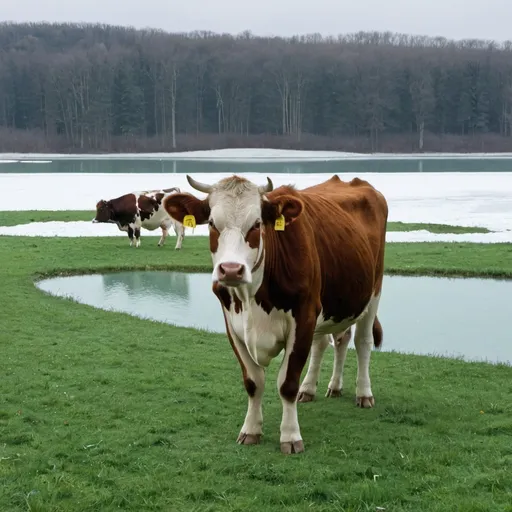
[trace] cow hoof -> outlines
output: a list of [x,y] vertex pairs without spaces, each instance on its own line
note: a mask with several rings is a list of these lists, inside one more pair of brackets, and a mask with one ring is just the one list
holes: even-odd
[[298,402],[305,403],[314,401],[315,395],[305,392],[300,392],[298,396]]
[[337,390],[329,388],[328,387],[325,397],[337,398],[342,396],[343,392],[343,389]]
[[175,248],[175,250],[179,251],[180,250],[182,249],[180,248]]
[[237,443],[240,444],[247,445],[251,445],[260,444],[261,438],[261,434],[248,434],[241,432],[238,437],[237,439]]
[[371,397],[357,397],[356,400],[356,404],[358,407],[365,408],[370,408],[374,407],[375,403],[374,396],[369,396]]
[[302,440],[298,441],[292,442],[281,442],[280,446],[282,454],[295,454],[299,453],[304,452],[304,444]]

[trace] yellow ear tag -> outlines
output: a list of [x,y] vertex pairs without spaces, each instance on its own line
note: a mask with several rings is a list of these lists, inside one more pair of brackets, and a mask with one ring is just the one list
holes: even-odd
[[196,221],[194,216],[192,215],[185,215],[183,219],[183,223],[184,227],[186,227],[194,229],[196,226]]
[[284,231],[285,229],[285,219],[283,215],[281,215],[276,219],[275,224],[275,230],[278,231]]

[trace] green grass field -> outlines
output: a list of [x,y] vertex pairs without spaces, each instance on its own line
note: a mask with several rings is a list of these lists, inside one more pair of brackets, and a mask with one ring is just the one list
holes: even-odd
[[[299,418],[307,452],[296,456],[283,456],[279,449],[280,402],[275,384],[278,360],[270,366],[264,404],[264,438],[259,446],[238,446],[235,441],[247,409],[240,369],[226,337],[139,319],[126,314],[107,312],[43,294],[33,285],[35,277],[110,269],[211,269],[206,238],[188,236],[181,252],[174,252],[174,236],[163,249],[156,247],[156,239],[143,238],[140,249],[130,248],[125,238],[91,238],[87,239],[0,237],[0,512],[116,511],[394,511],[512,511],[512,367],[379,352],[372,353],[371,376],[377,406],[369,411],[354,406],[356,360],[351,348],[346,363],[345,396],[337,399],[323,397],[331,371],[332,351],[327,352],[320,378],[318,399],[299,406]],[[387,244],[386,268],[388,272],[512,277],[512,245],[424,244]]]
[[[0,226],[11,226],[19,224],[26,224],[32,222],[65,221],[91,221],[95,215],[95,211],[36,211],[0,211]],[[488,233],[489,229],[481,227],[473,227],[453,226],[442,224],[414,223],[390,222],[388,225],[388,231],[410,231],[424,229],[433,233]]]

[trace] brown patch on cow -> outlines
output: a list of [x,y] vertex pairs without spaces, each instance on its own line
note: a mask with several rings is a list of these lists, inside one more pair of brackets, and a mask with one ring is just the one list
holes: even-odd
[[226,309],[227,310],[229,310],[231,305],[231,297],[228,290],[224,287],[218,283],[214,283],[212,286],[213,293],[215,294],[221,303]]
[[[288,372],[286,378],[279,390],[281,396],[290,402],[294,402],[298,394],[299,386],[299,379],[294,379],[289,377]],[[290,368],[290,366],[287,367]]]
[[255,383],[252,379],[248,378],[244,378],[244,385],[249,396],[254,397],[257,388]]
[[[367,186],[370,184],[365,180],[363,180],[357,177],[355,177],[349,182],[348,182],[350,186],[356,187],[359,186]],[[341,182],[341,181],[337,175],[335,175],[339,182]],[[335,177],[331,178],[332,179]]]
[[97,222],[102,223],[109,222],[111,218],[111,214],[110,201],[100,200],[96,205],[96,214],[94,220]]
[[149,219],[158,209],[159,207],[157,200],[149,196],[141,195],[138,199],[138,206],[140,211],[139,213],[142,221]]
[[259,226],[253,226],[248,232],[245,238],[246,243],[253,249],[255,249],[259,248],[261,235],[261,230]]
[[[274,308],[291,312],[297,324],[297,337],[291,354],[286,378],[281,390],[283,397],[293,400],[298,390],[300,375],[309,353],[314,326],[310,322],[322,311],[325,318],[338,322],[361,314],[382,282],[384,257],[385,233],[388,210],[384,197],[369,184],[361,180],[348,184],[335,176],[326,182],[298,191],[291,187],[283,186],[265,195],[269,201],[262,201],[262,211],[265,224],[265,266],[263,282],[255,297],[257,303],[268,313]],[[273,223],[281,211],[287,220],[294,220],[282,231],[275,231]]]
[[[285,218],[286,225],[288,225],[296,220],[301,214],[305,205],[300,198],[285,194],[272,202],[262,201],[262,216],[264,223],[274,225],[276,219],[282,214]],[[285,187],[292,191],[296,190],[290,187]]]
[[374,344],[376,348],[380,348],[382,344],[383,336],[383,330],[380,322],[377,316],[376,315],[372,329],[374,341]]
[[97,218],[98,222],[105,222],[112,221],[117,222],[122,226],[126,226],[134,222],[135,216],[137,212],[136,196],[132,193],[131,193],[106,201],[100,201],[97,205],[97,214],[98,212],[98,206],[103,205],[107,207],[103,211],[108,213],[108,217],[102,212],[101,219]]
[[160,205],[162,200],[165,195],[164,193],[158,193],[156,194],[155,195],[155,200],[156,200],[158,205]]
[[234,298],[234,310],[236,314],[238,314],[243,310],[242,303],[238,296],[235,293]]
[[218,249],[218,243],[220,234],[218,230],[213,226],[211,226],[210,229],[209,234],[209,238],[210,250],[212,254],[216,253]]
[[197,224],[207,224],[210,213],[210,208],[208,203],[208,199],[201,200],[190,194],[186,193],[180,193],[169,196],[163,200],[163,205],[169,215],[176,220],[181,223],[186,215],[194,215]]

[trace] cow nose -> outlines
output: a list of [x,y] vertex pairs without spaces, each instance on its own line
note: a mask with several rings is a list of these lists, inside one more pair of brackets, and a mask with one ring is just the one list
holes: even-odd
[[232,281],[241,281],[243,277],[244,271],[244,266],[240,264],[236,263],[231,263],[223,263],[219,265],[219,275],[221,280]]

